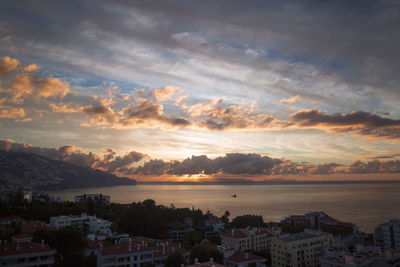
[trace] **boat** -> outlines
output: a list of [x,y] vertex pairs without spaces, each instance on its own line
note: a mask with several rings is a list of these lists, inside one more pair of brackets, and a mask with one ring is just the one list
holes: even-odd
[[230,197],[232,197],[236,198],[238,196],[235,194]]

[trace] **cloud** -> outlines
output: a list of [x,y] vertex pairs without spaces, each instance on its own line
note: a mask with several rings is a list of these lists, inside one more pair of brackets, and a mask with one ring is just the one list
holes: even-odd
[[40,68],[37,64],[33,63],[33,64],[28,65],[23,68],[23,71],[28,72],[32,72],[36,71]]
[[0,118],[4,118],[13,119],[18,118],[25,117],[25,112],[23,108],[15,108],[7,107],[9,108],[1,109],[0,110]]
[[191,105],[182,104],[181,108],[191,116],[200,118],[200,122],[196,123],[199,127],[211,130],[227,130],[229,129],[236,130],[245,129],[243,130],[267,129],[275,119],[270,115],[254,112],[254,107],[248,107],[237,105],[226,105],[221,99],[205,102],[201,102]]
[[213,159],[208,158],[206,155],[197,156],[193,156],[182,161],[173,161],[167,162],[160,160],[152,160],[134,170],[134,174],[139,175],[193,175],[198,174],[213,175],[221,173],[226,174],[241,175],[239,174],[258,175],[267,175],[271,173],[273,167],[281,162],[281,160],[255,154],[230,153],[222,157],[218,157]]
[[8,57],[3,57],[0,61],[0,76],[9,76],[10,82],[3,87],[0,87],[0,92],[4,92],[10,96],[13,102],[23,103],[24,98],[30,98],[32,97],[36,99],[45,98],[63,98],[70,92],[69,83],[53,77],[42,77],[31,72],[35,71],[40,67],[34,63],[21,68],[23,70],[15,75],[11,75],[21,66],[19,60]]
[[348,168],[347,172],[352,173],[358,174],[375,173],[400,173],[400,160],[396,160],[384,161],[373,160],[373,161],[366,162],[356,161],[352,163],[348,166]]
[[356,111],[346,114],[339,113],[329,114],[320,110],[301,110],[291,115],[289,121],[295,128],[311,128],[324,130],[341,133],[349,132],[357,136],[378,137],[383,137],[391,139],[395,139],[400,138],[400,120],[385,118],[368,112],[360,111]]
[[279,103],[284,104],[284,103],[288,104],[292,104],[301,100],[301,96],[299,95],[297,95],[290,98],[284,99],[282,99],[280,100]]
[[6,76],[11,74],[15,71],[16,71],[20,64],[20,61],[16,59],[10,58],[9,56],[5,56],[7,57],[0,58],[0,76]]
[[172,100],[175,95],[182,92],[183,91],[181,88],[174,86],[168,86],[154,90],[154,95],[157,101],[167,101]]
[[129,168],[134,164],[146,157],[146,155],[138,152],[133,151],[129,152],[122,156],[116,156],[116,152],[109,148],[105,149],[106,154],[102,155],[90,152],[86,152],[81,148],[76,147],[72,145],[66,145],[61,147],[55,148],[36,147],[23,143],[18,143],[11,140],[4,140],[0,140],[0,150],[31,153],[47,157],[51,159],[64,161],[81,166],[84,166],[102,170],[107,172],[118,173],[122,170]]
[[398,153],[394,154],[383,155],[371,157],[366,157],[366,159],[389,159],[397,157],[400,157],[400,153]]

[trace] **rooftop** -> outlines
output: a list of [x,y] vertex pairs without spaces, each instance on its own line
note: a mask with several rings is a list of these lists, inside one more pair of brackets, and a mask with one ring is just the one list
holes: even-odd
[[321,236],[322,235],[313,234],[311,233],[302,232],[294,234],[291,235],[283,236],[277,239],[280,240],[281,240],[285,242],[290,242],[302,240],[309,239]]
[[48,245],[42,245],[38,243],[24,242],[22,243],[17,243],[19,244],[14,243],[6,244],[1,244],[0,247],[0,256],[7,256],[25,254],[44,252],[48,252],[55,251],[47,246]]
[[237,263],[241,262],[245,262],[257,260],[262,260],[265,258],[249,253],[245,252],[241,250],[237,250],[233,255],[228,258],[229,261],[237,262]]

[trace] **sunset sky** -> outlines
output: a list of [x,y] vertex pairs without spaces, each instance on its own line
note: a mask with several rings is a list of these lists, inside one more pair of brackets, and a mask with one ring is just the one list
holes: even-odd
[[30,152],[135,178],[143,181],[203,178],[234,178],[265,179],[281,177],[304,179],[400,179],[400,1],[153,1],[50,1],[0,1],[0,149]]

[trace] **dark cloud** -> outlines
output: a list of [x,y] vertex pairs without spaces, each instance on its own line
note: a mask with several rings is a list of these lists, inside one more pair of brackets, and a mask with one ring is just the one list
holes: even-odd
[[201,174],[212,175],[220,173],[227,174],[233,174],[266,175],[271,174],[272,168],[282,161],[278,159],[273,159],[266,156],[262,156],[258,154],[251,154],[231,153],[224,156],[211,159],[205,155],[197,156],[193,156],[182,161],[175,161],[165,162],[160,160],[147,162],[142,166],[135,169],[135,174],[144,175],[156,174],[158,175],[162,174],[175,175],[188,175]]
[[352,163],[348,166],[348,172],[351,173],[361,174],[374,173],[400,173],[400,160],[396,160],[384,161],[373,160],[373,161],[366,162],[356,161]]
[[56,160],[64,161],[81,166],[95,168],[110,172],[119,173],[121,169],[129,168],[132,164],[136,163],[145,157],[147,155],[133,151],[128,153],[123,156],[114,156],[116,155],[115,151],[109,148],[106,148],[106,154],[102,156],[95,153],[82,151],[83,149],[70,145],[54,148],[36,147],[23,143],[18,143],[11,140],[0,140],[0,150],[31,153],[43,156]]
[[400,138],[400,120],[390,119],[392,118],[386,118],[370,113],[362,111],[357,111],[346,114],[337,113],[331,114],[318,110],[302,110],[290,116],[290,121],[294,127],[303,128],[314,128],[336,132],[350,132],[360,136],[379,137],[396,138]]

